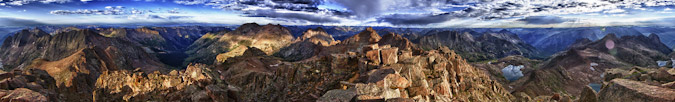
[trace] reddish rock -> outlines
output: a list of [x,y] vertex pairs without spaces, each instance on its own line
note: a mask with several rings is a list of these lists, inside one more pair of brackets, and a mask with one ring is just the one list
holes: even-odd
[[379,65],[381,61],[380,58],[381,60],[381,56],[379,55],[381,55],[379,50],[372,50],[368,51],[364,54],[366,54],[366,59],[367,57],[369,61],[370,60],[373,63],[377,65]]
[[23,88],[19,88],[10,91],[0,99],[0,101],[7,102],[46,102],[48,101],[47,97],[37,92],[33,91],[29,89]]
[[398,48],[394,47],[386,49],[383,49],[380,51],[381,55],[381,59],[383,64],[386,65],[394,64],[398,62]]
[[189,65],[186,70],[165,75],[158,72],[154,73],[149,73],[137,72],[133,73],[127,70],[113,71],[104,71],[96,82],[96,88],[93,92],[93,100],[96,101],[217,101],[222,102],[235,101],[239,101],[238,91],[236,87],[231,86],[215,76],[220,76],[219,72],[214,72],[209,67],[199,64],[194,65]]
[[356,45],[360,46],[363,45],[374,44],[378,42],[381,38],[377,32],[371,27],[369,27],[365,30],[349,38],[344,40],[345,41],[341,42],[350,45]]
[[397,74],[389,74],[383,79],[387,80],[386,83],[387,84],[389,85],[385,85],[390,87],[388,88],[393,88],[402,89],[406,88],[410,86],[410,82],[408,80],[401,76]]

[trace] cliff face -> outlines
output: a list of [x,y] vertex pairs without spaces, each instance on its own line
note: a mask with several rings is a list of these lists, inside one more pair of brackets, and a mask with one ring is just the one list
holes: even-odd
[[[30,65],[32,61],[37,59],[49,61],[56,61],[70,56],[83,49],[97,47],[104,50],[118,51],[120,53],[115,53],[109,56],[115,57],[117,62],[109,63],[125,69],[132,69],[138,67],[147,67],[148,71],[151,71],[159,69],[165,65],[161,64],[155,56],[150,55],[148,50],[129,41],[114,37],[105,37],[92,30],[86,29],[82,30],[75,30],[63,33],[52,35],[36,34],[32,34],[24,32],[17,33],[15,38],[13,37],[5,42],[17,42],[15,43],[8,43],[3,45],[1,57],[4,65],[10,66],[6,68],[16,68],[20,69],[25,68]],[[43,35],[38,39],[31,39],[39,35]],[[27,41],[32,43],[22,43]],[[37,32],[41,32],[39,29]]]
[[[191,49],[186,52],[190,57],[186,60],[188,64],[190,62],[195,62],[208,64],[212,64],[214,60],[207,60],[210,59],[216,59],[215,62],[220,64],[229,58],[240,55],[246,50],[246,46],[250,46],[254,47],[259,48],[268,54],[272,54],[278,51],[292,42],[293,38],[288,29],[282,26],[278,25],[274,25],[270,24],[262,26],[254,23],[249,23],[241,26],[233,31],[229,32],[219,32],[215,34],[208,34],[199,39],[198,41],[190,46]],[[206,55],[216,55],[216,57],[210,56]],[[202,59],[208,59],[206,60],[200,60]]]
[[332,36],[326,33],[323,29],[324,28],[318,27],[320,28],[306,30],[302,35],[294,40],[292,44],[291,44],[287,47],[281,48],[279,52],[275,53],[274,56],[276,56],[288,61],[297,61],[305,59],[312,57],[320,52],[327,46],[335,45],[336,44],[340,42],[341,41],[335,41]]
[[[17,39],[13,38],[6,40],[13,43],[7,43],[1,48],[3,52],[1,57],[4,64],[8,64],[5,70],[25,70],[34,69],[46,71],[55,81],[55,85],[57,89],[51,90],[59,93],[59,100],[70,101],[91,101],[92,91],[94,88],[94,84],[99,75],[104,71],[125,69],[128,70],[136,69],[148,72],[157,71],[166,72],[167,66],[159,61],[159,59],[152,54],[152,50],[120,37],[107,37],[90,29],[75,29],[70,31],[49,35],[44,34],[39,30],[20,32],[15,35]],[[39,39],[32,39],[40,35]],[[24,42],[33,42],[31,43],[22,43]],[[39,32],[37,33],[29,33],[31,32]]]
[[46,43],[48,43],[50,39],[50,35],[45,32],[38,29],[31,29],[33,30],[24,29],[12,36],[8,37],[4,40],[3,44],[0,48],[0,58],[5,69],[6,68],[13,68],[21,66],[19,65],[24,65],[28,63],[34,59],[40,57],[40,55],[34,53],[42,53],[43,47],[47,47]]

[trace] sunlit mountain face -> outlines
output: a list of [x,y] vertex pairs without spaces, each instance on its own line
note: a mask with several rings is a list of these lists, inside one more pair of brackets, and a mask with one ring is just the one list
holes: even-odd
[[53,102],[118,102],[122,101],[195,102],[267,102],[271,101],[292,102],[359,102],[363,101],[392,102],[675,102],[675,5],[675,1],[669,0],[78,0],[0,0],[0,101]]

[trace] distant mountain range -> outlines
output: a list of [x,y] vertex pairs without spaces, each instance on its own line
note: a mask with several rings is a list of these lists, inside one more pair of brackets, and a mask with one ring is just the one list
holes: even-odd
[[[471,61],[476,61],[500,58],[510,55],[522,55],[531,58],[541,59],[558,52],[568,49],[568,47],[578,40],[585,39],[592,41],[598,40],[611,32],[618,37],[626,36],[655,34],[659,36],[661,41],[667,46],[671,48],[675,47],[675,28],[669,27],[639,27],[627,26],[625,27],[593,27],[571,28],[402,28],[380,27],[374,27],[373,29],[379,32],[379,35],[384,35],[390,32],[398,34],[409,39],[415,43],[430,43],[432,37],[433,38],[444,42],[447,38],[439,39],[440,35],[467,34],[473,36],[468,38],[459,38],[451,41],[466,41],[464,42],[455,42],[454,44],[465,46],[463,47],[458,46],[455,48],[450,48],[456,50]],[[331,26],[310,25],[306,26],[285,26],[293,37],[300,37],[306,29],[321,27],[326,33],[331,35],[337,41],[343,40],[365,29],[367,27],[357,26]],[[87,28],[96,28],[101,29],[107,27],[93,26],[77,26],[73,27],[61,26],[43,26],[38,28],[52,34],[68,31],[68,28],[76,28],[80,29]],[[14,32],[21,28],[3,28],[0,33],[0,40],[10,34],[1,34]],[[507,40],[514,44],[499,46],[495,46],[496,40],[490,40],[490,38],[494,38],[503,40]],[[421,48],[431,49],[439,46],[438,42],[434,44],[422,44]],[[469,51],[485,52],[488,50],[500,50],[497,52],[491,52],[487,54],[477,53],[463,53]],[[483,34],[490,34],[507,35],[498,37],[483,36]],[[236,26],[224,26],[222,30],[226,29],[233,30]],[[185,28],[200,29],[199,26],[184,26]],[[181,46],[167,47],[168,48],[183,48],[188,45],[183,45],[177,44]],[[142,26],[133,27],[129,26],[131,28],[143,28]],[[440,45],[448,46],[449,42]],[[476,46],[472,48],[467,48],[467,46]],[[190,41],[198,39],[193,37]],[[478,54],[482,56],[472,56]],[[179,43],[177,42],[168,42],[171,43]],[[481,40],[479,41],[471,41],[473,40]],[[477,42],[485,42],[483,43],[475,43]],[[484,43],[491,41],[491,43]]]

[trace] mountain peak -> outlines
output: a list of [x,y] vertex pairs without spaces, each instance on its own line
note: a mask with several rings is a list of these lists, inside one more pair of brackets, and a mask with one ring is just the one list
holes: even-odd
[[344,42],[348,44],[357,44],[361,45],[372,44],[376,43],[382,38],[378,34],[372,27],[368,27],[363,31],[345,40]]
[[375,30],[371,27],[369,27],[364,30],[367,31],[375,32]]
[[511,33],[511,32],[505,29],[503,29],[498,32],[500,33]]
[[21,33],[26,34],[30,34],[38,36],[49,35],[49,34],[40,29],[36,27],[37,28],[29,29],[25,29],[20,32]]
[[653,40],[654,41],[660,41],[660,37],[657,35],[653,33],[651,33],[648,37],[648,38]]
[[244,32],[254,30],[260,27],[262,27],[256,23],[247,23],[245,24],[244,24],[240,26],[236,29],[234,30],[237,31]]
[[615,35],[617,34],[612,33],[608,33],[610,34],[604,35],[606,36],[602,38],[603,42],[605,40],[616,40],[619,38]]
[[318,44],[326,46],[330,45],[334,42],[335,42],[334,38],[329,34],[324,31],[321,27],[319,27],[315,29],[308,29],[302,33],[302,35],[296,40],[301,41],[309,41],[315,44]]
[[318,27],[315,29],[311,29],[315,31],[320,31],[325,32],[325,31],[322,27]]
[[243,27],[256,26],[261,26],[259,24],[255,23],[247,23],[243,24],[239,27]]

